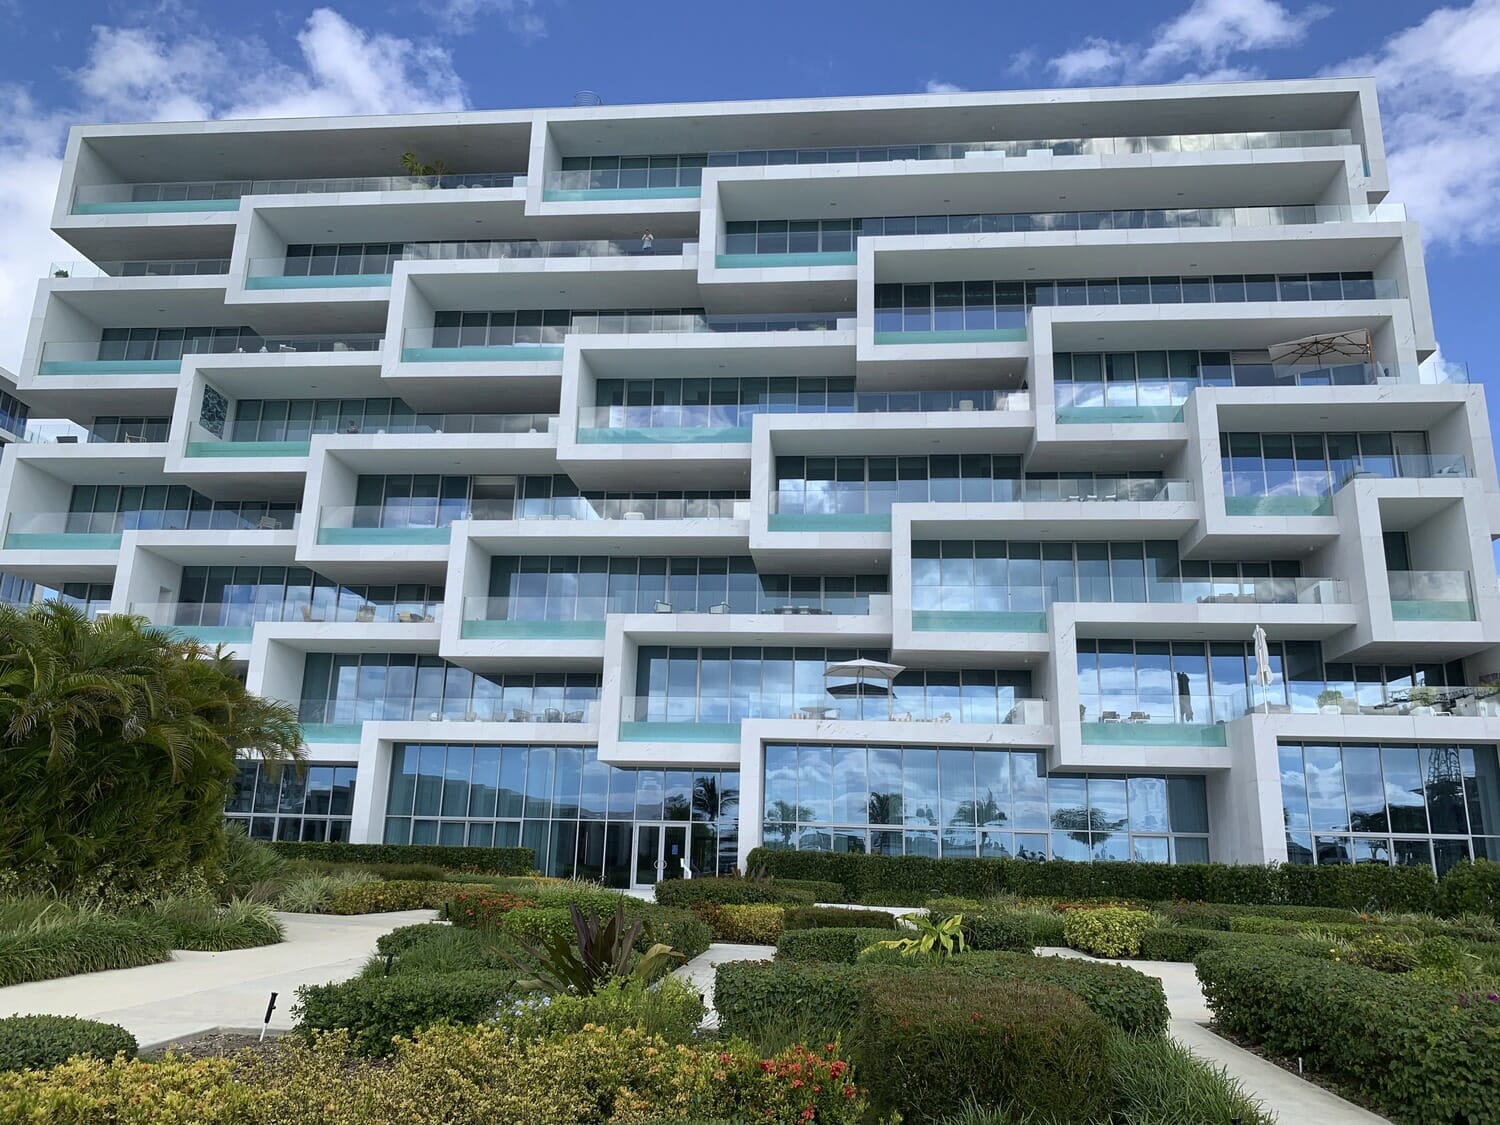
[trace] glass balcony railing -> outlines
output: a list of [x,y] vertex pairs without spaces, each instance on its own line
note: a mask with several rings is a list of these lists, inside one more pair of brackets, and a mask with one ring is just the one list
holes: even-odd
[[1271,710],[1298,714],[1361,715],[1395,717],[1413,715],[1443,714],[1459,717],[1500,718],[1500,684],[1492,683],[1465,686],[1389,685],[1366,683],[1339,682],[1326,684],[1291,685],[1295,690],[1290,695],[1290,702],[1279,707],[1273,704]]
[[1348,587],[1342,581],[1326,578],[1189,579],[1142,579],[1137,581],[1064,579],[1049,585],[977,587],[912,586],[913,628],[919,631],[988,631],[1045,632],[1047,608],[1056,603],[1118,604],[1283,605],[1337,605],[1349,603]]
[[574,316],[569,324],[499,330],[453,328],[407,329],[403,338],[402,362],[441,362],[499,360],[539,361],[561,359],[563,340],[570,334],[705,333],[836,331],[845,320],[852,330],[852,314],[816,313],[722,314],[660,312],[619,312],[583,313]]
[[1276,516],[1332,515],[1332,494],[1357,480],[1415,478],[1467,478],[1470,474],[1467,458],[1462,455],[1395,454],[1387,456],[1368,457],[1355,462],[1340,462],[1328,467],[1277,472],[1274,487],[1269,486],[1265,469],[1225,471],[1226,514]]
[[826,230],[817,221],[776,223],[777,229],[744,230],[727,233],[716,263],[720,268],[787,265],[852,264],[859,239],[873,237],[998,233],[1075,232],[1113,230],[1256,228],[1372,222],[1404,222],[1407,217],[1405,206],[1396,202],[1371,205],[1305,205],[1244,207],[1114,210],[936,215],[856,219]]
[[[1346,146],[1357,143],[1349,129],[1270,132],[1063,138],[821,148],[740,150],[708,153],[703,162],[709,167],[776,166],[802,164],[878,163],[921,160],[959,160],[974,156],[1023,157],[1034,151],[1046,151],[1058,156],[1099,155]],[[670,164],[554,172],[546,177],[544,199],[687,197],[699,195],[703,167],[671,159]],[[649,157],[636,158],[636,163],[647,165]]]
[[349,422],[339,423],[338,419],[321,419],[255,427],[256,437],[239,437],[234,429],[228,437],[218,435],[196,422],[191,424],[186,453],[188,457],[254,457],[299,456],[309,453],[312,435],[334,435],[545,434],[557,416],[545,414],[425,414],[385,420],[377,424]]
[[585,442],[704,442],[749,441],[755,415],[923,413],[1023,411],[1031,409],[1031,397],[1026,391],[956,390],[950,391],[872,392],[809,395],[804,401],[793,395],[757,402],[725,404],[629,405],[585,407],[580,409],[579,440]]
[[130,530],[243,531],[280,531],[296,526],[297,514],[286,511],[259,511],[242,513],[228,510],[194,509],[115,512],[45,512],[11,513],[7,520],[4,541],[6,549],[118,549],[122,532]]
[[1027,340],[1028,311],[1025,305],[988,304],[960,307],[952,311],[957,315],[944,315],[948,310],[939,309],[937,313],[918,316],[905,315],[902,310],[876,310],[874,340],[876,344],[1015,342]]
[[1401,621],[1475,621],[1476,615],[1471,574],[1467,571],[1389,571],[1388,578],[1393,620]]
[[1215,691],[1210,698],[1198,683],[1182,694],[1167,686],[1157,690],[1140,689],[1127,692],[1080,692],[1079,715],[1082,742],[1087,745],[1155,745],[1199,747],[1221,747],[1226,745],[1224,725],[1248,713],[1253,698],[1248,690]]
[[1427,362],[1414,366],[1356,363],[1329,365],[1265,365],[1202,366],[1195,377],[1106,381],[1060,381],[1055,384],[1058,423],[1121,422],[1181,422],[1183,405],[1197,387],[1330,386],[1400,384],[1468,384],[1468,368],[1463,362]]
[[74,192],[72,214],[100,214],[237,210],[241,196],[254,195],[322,194],[383,191],[509,188],[524,185],[526,176],[512,173],[472,173],[430,176],[340,177],[264,180],[198,181],[81,185]]
[[419,545],[446,544],[450,541],[452,521],[470,518],[468,505],[461,503],[445,503],[440,510],[436,497],[426,503],[403,507],[368,505],[345,505],[325,506],[320,509],[318,543],[326,545]]
[[[603,638],[606,616],[620,614],[679,614],[816,616],[869,616],[872,595],[797,595],[702,593],[687,594],[665,591],[660,597],[644,594],[567,599],[517,596],[511,597],[472,596],[464,599],[462,634],[465,638],[516,637],[571,639]],[[889,595],[873,595],[888,600]]]
[[249,641],[254,624],[264,622],[380,624],[421,624],[441,621],[442,601],[402,601],[334,606],[282,600],[262,603],[132,603],[129,612],[159,626],[205,641]]
[[937,482],[941,487],[929,489],[927,481],[894,482],[817,490],[810,488],[779,489],[771,494],[770,531],[878,531],[889,530],[892,504],[1042,502],[1184,502],[1195,498],[1191,481],[1159,478],[1098,478],[1088,480],[981,478]]
[[468,723],[481,722],[597,724],[599,716],[598,699],[567,698],[562,691],[528,690],[519,693],[507,688],[498,698],[456,700],[438,697],[426,698],[360,699],[338,698],[299,701],[298,710],[304,736],[310,742],[358,742],[362,723],[379,721]]
[[831,691],[728,696],[638,697],[625,699],[622,704],[620,734],[621,741],[738,742],[740,722],[749,719],[820,721],[963,723],[981,725],[1044,725],[1052,721],[1050,705],[1045,700],[997,697],[992,687],[988,697],[962,696],[956,685],[951,696],[935,698],[919,687],[914,691],[867,683],[834,686]]
[[51,341],[43,344],[38,371],[39,375],[160,374],[180,374],[182,356],[212,354],[284,354],[356,351],[375,352],[380,349],[384,337],[377,333],[242,336],[235,338],[194,338],[140,347],[124,341]]
[[53,262],[49,267],[48,276],[56,279],[79,278],[97,279],[101,278],[203,276],[219,276],[228,274],[229,258],[209,258],[205,259],[122,260]]
[[100,615],[108,616],[112,602],[109,598],[88,600],[61,596],[45,598],[39,601],[6,600],[0,603],[9,608],[21,612],[27,612],[52,603],[62,604],[82,614],[89,620],[96,620]]
[[635,239],[552,240],[499,240],[484,242],[430,242],[405,244],[395,251],[359,254],[346,253],[250,258],[246,289],[354,287],[389,285],[396,261],[474,261],[527,259],[635,257],[679,257],[697,245],[696,240],[655,238],[650,241]]
[[631,521],[664,520],[732,519],[736,500],[713,498],[589,498],[576,496],[455,502],[433,500],[407,508],[387,506],[326,506],[320,512],[319,543],[420,544],[449,542],[451,524],[458,520],[491,521],[532,520],[616,520]]
[[728,498],[606,498],[579,497],[526,498],[493,507],[488,515],[476,515],[474,519],[527,520],[613,520],[636,521],[675,520],[727,520],[735,518],[735,506],[747,501]]

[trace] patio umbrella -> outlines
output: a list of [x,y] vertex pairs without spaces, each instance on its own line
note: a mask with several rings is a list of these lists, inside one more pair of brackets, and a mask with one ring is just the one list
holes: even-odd
[[893,695],[891,686],[895,678],[905,670],[902,666],[861,658],[856,660],[830,663],[825,668],[825,678],[854,678],[855,684],[830,685],[826,690],[831,695],[851,695],[861,700],[860,714],[862,718],[862,700],[867,695]]
[[1274,673],[1271,667],[1267,636],[1263,628],[1257,624],[1252,636],[1254,646],[1255,672],[1255,682],[1261,686],[1267,714],[1269,712],[1269,694],[1264,690],[1271,685],[1274,679]]
[[1312,336],[1269,346],[1269,356],[1274,367],[1318,368],[1358,363],[1373,365],[1373,352],[1369,330],[1357,329],[1344,332]]

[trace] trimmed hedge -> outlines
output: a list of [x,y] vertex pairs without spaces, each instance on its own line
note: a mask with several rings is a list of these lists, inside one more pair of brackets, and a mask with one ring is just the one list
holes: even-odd
[[660,904],[677,907],[693,907],[701,903],[721,905],[780,904],[812,905],[815,896],[809,891],[774,880],[755,880],[732,877],[703,877],[690,879],[662,880],[655,885],[655,901]]
[[869,1088],[872,1104],[880,1113],[899,1112],[903,1119],[931,1119],[961,1113],[971,1100],[985,1106],[1016,1105],[1058,1124],[1098,1121],[1112,1106],[1107,1025],[1076,996],[1055,985],[1016,979],[963,979],[941,972],[904,974],[897,988],[877,975],[865,979],[854,1041],[858,1046],[856,1072]]
[[1500,1098],[1500,1005],[1482,993],[1468,995],[1405,976],[1394,976],[1352,964],[1283,957],[1272,951],[1224,951],[1203,952],[1196,962],[1206,999],[1219,1025],[1280,1057],[1302,1057],[1311,1069],[1329,1075],[1365,1097],[1397,1121],[1416,1123],[1466,1121],[1472,1124],[1494,1121]]
[[51,1068],[75,1056],[88,1056],[109,1060],[121,1051],[128,1058],[136,1057],[137,1041],[131,1033],[117,1025],[68,1016],[46,1015],[19,1015],[0,1019],[0,1071]]
[[1140,956],[1141,936],[1155,925],[1155,917],[1147,911],[1112,907],[1071,911],[1064,918],[1064,937],[1069,947],[1098,957],[1127,958]]
[[812,896],[813,902],[834,905],[847,901],[847,891],[841,883],[812,879],[778,878],[773,881],[773,888],[803,892]]
[[391,1053],[395,1036],[410,1037],[416,1029],[440,1022],[476,1023],[494,1016],[497,1004],[515,990],[515,974],[501,970],[470,970],[457,972],[396,974],[388,977],[359,977],[333,984],[304,986],[298,989],[297,1028],[306,1038],[316,1031],[349,1028],[352,1049],[359,1055],[380,1056]]
[[786,1019],[805,1025],[809,1035],[816,1030],[829,1040],[846,1033],[853,1025],[861,993],[861,982],[868,975],[912,974],[951,973],[961,976],[1012,979],[1055,985],[1072,992],[1108,1023],[1131,1035],[1161,1035],[1167,1026],[1168,1011],[1161,982],[1127,967],[1083,960],[1012,953],[970,953],[935,962],[919,962],[909,967],[896,964],[851,964],[809,961],[729,962],[716,969],[714,1003],[726,1035],[746,1035],[771,1020]]
[[1500,864],[1481,859],[1476,861],[1461,860],[1446,872],[1439,884],[1438,905],[1440,912],[1449,915],[1468,913],[1485,914],[1500,921]]
[[1224,949],[1274,950],[1282,953],[1327,960],[1331,955],[1329,947],[1324,943],[1273,935],[1241,933],[1184,927],[1165,927],[1149,930],[1141,936],[1140,957],[1145,960],[1184,962],[1193,961],[1202,951]]
[[1264,903],[1428,912],[1436,901],[1436,881],[1430,869],[1376,865],[1272,865],[1081,863],[1058,860],[1043,862],[1009,859],[943,859],[767,849],[753,849],[747,861],[750,868],[764,867],[775,878],[826,880],[842,884],[855,902],[916,906],[942,894],[981,899],[1002,893],[1082,899],[1123,898],[1145,901],[1178,900],[1248,904]]
[[877,942],[891,939],[891,931],[887,929],[828,927],[783,932],[777,944],[776,958],[792,960],[831,962],[853,964],[862,950]]
[[660,942],[668,945],[683,955],[686,960],[691,960],[706,951],[713,941],[713,933],[709,925],[690,910],[645,906],[643,920],[645,924],[641,938],[636,943],[637,949],[643,952],[653,944]]
[[895,916],[884,911],[835,906],[802,906],[784,909],[783,930],[797,930],[836,927],[892,930],[896,928]]
[[732,943],[774,945],[779,939],[784,929],[784,908],[774,904],[747,904],[725,905],[702,903],[696,909],[696,913],[711,927],[715,940]]
[[532,849],[520,847],[495,848],[435,845],[357,844],[342,842],[300,842],[278,841],[270,844],[282,855],[291,858],[355,865],[364,863],[381,864],[424,864],[446,869],[507,876],[529,874],[536,868]]
[[377,952],[382,955],[400,954],[436,938],[444,938],[456,928],[445,922],[426,922],[401,926],[377,938],[376,943]]

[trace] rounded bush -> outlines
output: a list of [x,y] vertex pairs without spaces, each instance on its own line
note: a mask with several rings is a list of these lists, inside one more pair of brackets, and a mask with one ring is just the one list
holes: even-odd
[[1060,1123],[1096,1122],[1111,1109],[1112,1087],[1108,1057],[1108,1026],[1076,996],[1061,987],[1033,981],[962,977],[940,971],[888,975],[876,970],[865,981],[854,1040],[859,1046],[856,1072],[867,1085],[878,1112],[899,1112],[904,1119],[929,1120],[963,1112],[966,1103],[1023,1106],[1043,1120]]
[[1148,911],[1108,907],[1100,909],[1070,911],[1065,917],[1063,931],[1065,940],[1069,947],[1095,956],[1116,958],[1140,956],[1142,936],[1154,927],[1156,921]]
[[108,1059],[121,1052],[130,1059],[136,1055],[137,1041],[132,1034],[120,1026],[74,1017],[50,1015],[19,1015],[0,1019],[0,1071],[50,1068],[72,1057],[82,1055]]

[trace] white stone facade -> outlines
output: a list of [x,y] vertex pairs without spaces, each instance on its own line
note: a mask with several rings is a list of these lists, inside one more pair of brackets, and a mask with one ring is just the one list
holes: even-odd
[[[723,868],[758,844],[1101,858],[1414,862],[1500,852],[1500,801],[1488,763],[1500,738],[1500,597],[1489,543],[1500,531],[1500,491],[1481,389],[1438,362],[1418,228],[1390,201],[1373,83],[1342,80],[493,112],[400,117],[76,127],[71,134],[52,227],[85,258],[41,282],[17,385],[34,412],[90,426],[93,442],[17,444],[0,465],[0,569],[231,647],[253,689],[303,706],[312,762],[358,767],[351,805],[340,814],[243,797],[267,832],[467,843],[525,839],[557,870],[641,883],[672,874],[672,854]],[[550,811],[505,813],[508,788],[469,747],[549,747]],[[1377,812],[1354,781],[1366,747],[1382,748],[1387,793],[1417,747],[1424,828],[1395,795]],[[817,649],[833,662],[862,654],[907,670],[895,684],[805,680]],[[439,789],[405,794],[391,777],[424,746],[462,746]],[[629,599],[592,592],[589,560],[677,560],[662,585],[632,562]],[[983,779],[999,751],[1039,761],[1056,784],[1024,799],[1019,765],[997,791]],[[635,805],[589,806],[605,764],[640,771]],[[708,776],[739,795],[694,818],[672,794],[688,775],[695,807]],[[1274,684],[1255,683],[1251,633],[1260,624],[1275,647]],[[399,175],[403,152],[444,166],[429,180]],[[743,599],[715,576],[754,564]],[[608,837],[585,829],[612,816],[629,826]],[[1465,782],[1444,812],[1436,786]],[[582,794],[564,776],[582,753]]]

